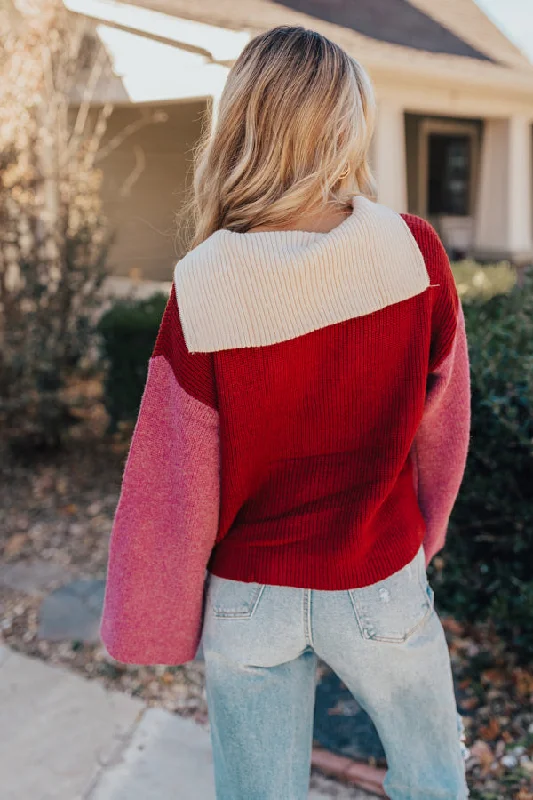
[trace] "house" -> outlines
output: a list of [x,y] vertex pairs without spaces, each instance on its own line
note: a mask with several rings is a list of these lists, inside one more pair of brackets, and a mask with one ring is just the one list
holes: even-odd
[[378,119],[372,154],[380,201],[399,211],[409,211],[427,218],[435,225],[453,257],[471,256],[481,260],[509,259],[518,264],[528,263],[533,253],[533,66],[521,51],[507,39],[472,0],[239,0],[65,0],[67,7],[94,20],[95,33],[105,45],[113,64],[114,78],[102,87],[94,102],[112,101],[116,107],[110,119],[110,136],[133,124],[141,117],[163,110],[166,122],[141,126],[104,160],[104,200],[117,236],[110,256],[113,273],[168,281],[173,264],[185,245],[175,235],[175,215],[190,177],[193,149],[199,137],[205,110],[218,101],[228,70],[248,40],[258,32],[280,24],[295,24],[313,28],[333,39],[364,64],[373,79],[378,101]]

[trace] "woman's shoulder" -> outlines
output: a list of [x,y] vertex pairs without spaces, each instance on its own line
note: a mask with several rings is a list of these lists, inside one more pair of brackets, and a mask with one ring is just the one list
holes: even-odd
[[445,255],[445,248],[437,232],[431,223],[427,220],[421,217],[408,213],[401,213],[401,217],[409,229],[424,257],[432,257]]
[[446,284],[454,281],[447,252],[437,232],[431,223],[424,219],[415,215],[404,213],[401,216],[411,233],[423,257],[432,285]]
[[220,306],[225,307],[225,316],[231,315],[231,309],[235,302],[233,288],[236,280],[235,261],[227,247],[223,245],[224,232],[218,229],[206,239],[188,251],[174,266],[173,285],[180,311],[180,317],[186,340],[192,351],[203,352],[214,351],[218,349],[213,343],[216,339],[217,322],[220,317]]
[[198,267],[202,263],[208,264],[213,257],[220,257],[220,239],[222,231],[217,230],[204,240],[186,252],[177,262],[174,269],[174,277],[178,276]]

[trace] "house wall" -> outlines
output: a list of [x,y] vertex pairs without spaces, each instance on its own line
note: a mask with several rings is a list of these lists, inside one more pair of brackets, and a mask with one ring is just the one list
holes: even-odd
[[[192,150],[201,133],[201,116],[206,107],[206,100],[170,104],[163,107],[168,116],[167,122],[148,126],[126,139],[104,162],[104,206],[116,235],[108,264],[113,275],[140,277],[146,280],[169,280],[175,260],[183,254],[185,241],[184,226],[178,231],[175,215],[181,204],[192,170]],[[484,258],[509,257],[521,260],[528,257],[533,239],[533,204],[531,200],[533,181],[533,159],[523,157],[524,124],[529,122],[524,114],[484,118],[483,127],[485,131],[476,185],[474,255]],[[427,95],[421,91],[397,87],[392,104],[390,92],[378,86],[378,129],[372,145],[372,162],[379,186],[379,200],[398,210],[421,214],[419,190],[420,121],[430,117],[440,117],[455,108],[455,112],[447,115],[448,120],[472,121],[472,113],[461,116],[464,98],[441,94]],[[112,114],[107,139],[116,136],[143,113],[152,113],[146,106],[118,107]],[[124,184],[141,161],[144,169],[130,191],[124,192]],[[529,144],[533,141],[531,125],[527,130]],[[440,116],[436,110],[439,100],[443,103]],[[481,134],[481,115],[476,119]],[[415,95],[420,104],[419,110],[415,106]]]
[[[421,142],[416,120],[427,117],[437,117],[464,122],[475,120],[483,124],[482,144],[476,181],[472,239],[472,255],[481,259],[509,258],[517,263],[526,263],[533,258],[533,170],[531,148],[531,125],[533,121],[533,105],[530,97],[516,92],[504,92],[496,85],[491,89],[473,86],[466,80],[461,88],[441,85],[436,81],[428,84],[422,75],[418,81],[403,81],[389,73],[374,72],[373,76],[380,113],[378,117],[378,139],[385,143],[378,155],[377,173],[380,181],[379,195],[386,204],[392,205],[389,198],[395,199],[395,210],[410,210],[421,214],[420,180],[416,186],[416,155],[420,153]],[[404,115],[405,123],[400,136],[397,124],[389,125],[391,118],[397,121],[399,112]],[[399,166],[405,158],[404,175]],[[400,205],[405,188],[405,206]],[[396,169],[388,169],[392,160]],[[380,123],[384,127],[380,136]],[[383,161],[380,169],[379,156]]]
[[533,161],[531,124],[528,117],[518,115],[506,119],[494,118],[486,120],[482,154],[478,213],[476,217],[476,250],[480,258],[504,258],[509,256],[517,263],[527,263],[531,261],[533,236]]
[[[115,237],[109,255],[109,267],[112,275],[138,277],[149,280],[170,280],[175,262],[184,251],[185,225],[177,226],[176,213],[183,202],[192,171],[192,150],[201,133],[203,113],[206,107],[206,100],[161,106],[168,118],[166,122],[149,124],[130,136],[101,163],[104,178],[102,192],[105,212]],[[107,143],[137,121],[142,114],[152,115],[156,109],[143,106],[116,107],[111,116],[106,137]],[[128,181],[138,168],[140,177],[127,189]]]

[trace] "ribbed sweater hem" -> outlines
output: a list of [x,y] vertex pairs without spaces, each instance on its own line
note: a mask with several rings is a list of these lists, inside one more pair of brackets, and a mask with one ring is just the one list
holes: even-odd
[[370,550],[366,547],[364,553],[354,547],[341,558],[335,548],[325,549],[318,554],[302,554],[300,545],[298,560],[292,557],[291,548],[286,545],[282,548],[255,548],[244,540],[232,543],[231,534],[213,549],[208,566],[209,573],[227,579],[264,584],[323,590],[343,590],[367,586],[386,579],[409,563],[416,555],[424,539],[425,528],[413,528],[378,538]]

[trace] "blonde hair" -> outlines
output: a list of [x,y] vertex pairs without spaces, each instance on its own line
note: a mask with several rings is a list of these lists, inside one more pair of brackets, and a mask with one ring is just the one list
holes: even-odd
[[220,228],[242,233],[257,225],[275,227],[330,202],[348,205],[353,194],[361,194],[374,199],[375,189],[368,158],[375,117],[375,102],[370,79],[361,65],[340,47],[315,31],[287,26],[272,29],[250,41],[231,69],[220,100],[216,122],[200,144],[195,160],[193,205],[194,247]]

